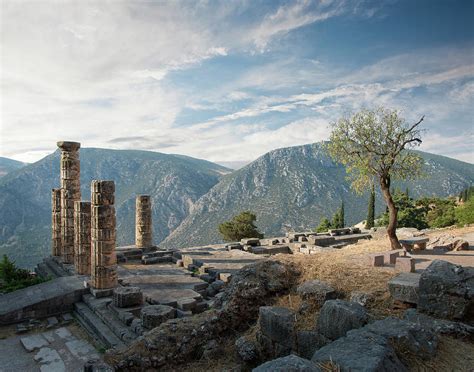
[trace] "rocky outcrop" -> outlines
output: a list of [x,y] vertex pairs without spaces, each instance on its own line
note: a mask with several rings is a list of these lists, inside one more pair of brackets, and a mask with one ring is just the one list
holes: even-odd
[[318,372],[323,371],[310,361],[294,355],[287,356],[272,360],[263,364],[256,368],[251,371],[253,372]]
[[430,240],[428,244],[427,243],[427,248],[433,249],[437,248],[441,248],[452,251],[456,251],[465,250],[469,249],[469,242],[462,237],[458,237],[448,234],[442,234]]
[[219,302],[220,308],[203,313],[192,317],[169,320],[158,327],[144,334],[142,338],[133,342],[127,350],[120,352],[110,352],[106,359],[118,369],[126,371],[139,371],[149,368],[158,368],[181,364],[201,357],[210,342],[237,330],[245,330],[258,316],[259,307],[267,304],[273,296],[285,291],[294,286],[299,274],[293,266],[274,261],[264,261],[245,267],[233,275],[231,280],[226,287]]
[[474,323],[474,268],[455,265],[446,261],[438,260],[434,260],[421,275],[419,286],[419,290],[418,311],[440,318],[461,321],[468,323]]

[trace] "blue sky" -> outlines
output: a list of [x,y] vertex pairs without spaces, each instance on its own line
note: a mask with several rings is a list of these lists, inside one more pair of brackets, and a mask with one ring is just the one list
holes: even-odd
[[408,122],[425,115],[423,126],[426,131],[421,149],[474,163],[473,143],[474,71],[474,1],[359,1],[355,0],[291,1],[100,1],[31,2],[6,0],[1,4],[1,122],[0,155],[24,161],[34,161],[54,151],[56,140],[79,140],[84,147],[140,149],[188,155],[226,164],[241,164],[252,160],[272,149],[328,139],[330,123],[345,113],[381,105],[401,110]]

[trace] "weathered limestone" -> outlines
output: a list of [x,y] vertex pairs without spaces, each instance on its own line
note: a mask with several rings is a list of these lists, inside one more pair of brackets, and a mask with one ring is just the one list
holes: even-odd
[[61,141],[56,144],[61,150],[60,172],[61,176],[61,233],[62,245],[61,254],[64,263],[73,263],[74,251],[74,202],[80,200],[81,196],[80,183],[80,166],[79,153],[80,143]]
[[76,273],[80,275],[90,275],[91,271],[91,202],[76,201],[74,205],[74,228],[75,232],[74,247],[74,261]]
[[114,306],[121,308],[125,308],[129,307],[138,306],[142,304],[143,300],[143,296],[140,287],[119,287],[114,289],[113,296],[113,300]]
[[151,198],[149,195],[138,195],[136,198],[136,221],[135,238],[136,248],[147,248],[153,246],[152,237],[152,221]]
[[92,254],[91,283],[94,288],[99,289],[110,289],[117,286],[117,263],[115,250],[116,242],[116,223],[114,203],[114,196],[115,186],[113,181],[98,181],[96,180],[91,182],[91,228]]
[[152,329],[158,326],[162,323],[168,320],[176,317],[176,309],[172,307],[164,305],[149,305],[142,308],[141,313],[141,317],[143,326],[148,329]]
[[52,189],[52,256],[61,256],[61,196],[61,189]]

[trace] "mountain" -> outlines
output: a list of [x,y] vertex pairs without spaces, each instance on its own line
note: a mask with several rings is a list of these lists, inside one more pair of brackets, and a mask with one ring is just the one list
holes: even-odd
[[2,177],[9,173],[13,171],[21,168],[27,164],[25,163],[11,159],[2,157],[0,157],[0,177]]
[[[134,244],[135,195],[140,194],[151,194],[153,203],[153,223],[155,243],[161,242],[188,215],[191,207],[196,201],[218,182],[221,176],[230,172],[227,168],[206,161],[178,155],[172,155],[143,151],[113,150],[86,148],[80,150],[81,164],[81,190],[83,200],[90,200],[90,182],[94,179],[108,179],[116,181],[117,244],[121,245]],[[51,189],[60,186],[59,169],[60,153],[57,151],[39,161],[0,178],[0,254],[7,254],[23,267],[31,267],[50,253],[51,215]]]
[[[273,150],[246,166],[224,177],[208,193],[201,197],[181,224],[161,245],[168,248],[216,243],[222,241],[217,229],[219,224],[244,210],[250,210],[256,213],[258,228],[268,236],[276,236],[291,230],[297,231],[314,229],[323,217],[331,217],[343,200],[345,205],[346,224],[353,224],[366,218],[368,195],[357,196],[351,190],[343,167],[333,163],[323,150],[321,144],[314,144]],[[413,182],[398,182],[395,186],[403,190],[408,187],[412,196],[442,196],[455,195],[474,182],[474,165],[445,157],[422,152],[418,152],[425,160],[424,172],[425,177]],[[385,206],[379,192],[376,196],[377,213],[383,212]]]

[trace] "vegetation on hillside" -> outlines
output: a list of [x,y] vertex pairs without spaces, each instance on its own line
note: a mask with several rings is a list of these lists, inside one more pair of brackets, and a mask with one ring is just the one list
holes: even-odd
[[10,261],[6,255],[3,255],[3,258],[0,262],[0,292],[6,293],[10,292],[47,281],[49,280],[31,274],[29,270],[22,269],[17,267],[13,261]]
[[335,160],[346,166],[347,172],[352,180],[351,185],[355,191],[362,192],[376,180],[379,184],[389,211],[389,217],[387,233],[390,240],[392,249],[400,249],[401,246],[396,235],[397,221],[397,209],[390,191],[392,180],[416,178],[420,175],[423,162],[421,157],[408,149],[418,145],[422,142],[420,138],[421,132],[417,127],[423,122],[423,117],[414,124],[409,124],[402,118],[397,110],[391,110],[380,107],[374,110],[365,109],[349,117],[343,117],[333,124],[328,150],[331,157]]
[[342,202],[340,207],[333,216],[331,220],[331,221],[327,218],[326,217],[321,220],[320,224],[316,227],[315,231],[319,233],[322,232],[326,232],[331,229],[335,229],[342,228],[345,226],[345,221],[344,202]]
[[[396,189],[393,193],[394,202],[398,210],[398,227],[414,227],[419,229],[430,228],[441,228],[454,225],[462,226],[469,224],[474,223],[474,198],[469,198],[464,202],[459,202],[453,197],[444,198],[432,197],[427,197],[416,199],[409,197],[408,192],[402,192]],[[387,211],[383,213],[378,221],[379,225],[387,226],[389,215]],[[465,191],[470,189],[467,189],[461,193],[466,195]]]
[[229,221],[227,221],[219,225],[219,231],[225,241],[238,241],[244,238],[263,238],[263,234],[259,232],[255,225],[256,219],[256,215],[250,211],[245,211],[235,216]]

